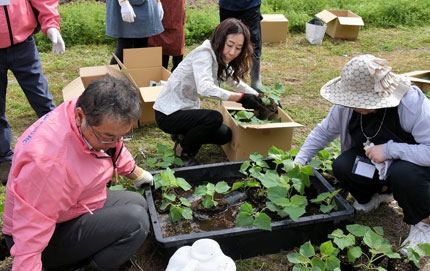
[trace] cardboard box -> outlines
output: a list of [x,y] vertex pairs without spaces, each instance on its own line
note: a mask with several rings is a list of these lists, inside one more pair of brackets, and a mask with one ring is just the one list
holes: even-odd
[[326,33],[333,38],[340,39],[354,40],[357,39],[360,26],[365,25],[361,17],[348,10],[323,10],[323,11],[315,15],[317,17],[327,24],[327,28]]
[[281,118],[282,122],[277,123],[242,125],[238,125],[230,115],[229,110],[245,110],[239,103],[227,101],[224,101],[219,104],[218,110],[222,113],[225,125],[227,125],[232,131],[233,136],[230,142],[222,146],[222,147],[227,157],[230,161],[247,160],[252,152],[258,152],[265,156],[270,148],[270,147],[275,146],[286,151],[291,149],[293,133],[293,128],[302,127],[302,125],[295,122],[280,108],[278,108],[278,113],[273,118]]
[[63,90],[63,99],[67,100],[81,94],[90,82],[95,79],[103,77],[109,74],[116,77],[126,77],[132,83],[139,95],[142,105],[142,114],[138,122],[135,127],[155,122],[155,114],[152,107],[162,89],[162,86],[149,87],[151,81],[167,81],[171,73],[162,66],[162,47],[153,47],[149,48],[124,49],[124,64],[114,55],[119,65],[90,67],[80,68],[80,76],[67,85]]
[[261,22],[262,41],[267,42],[276,43],[285,42],[288,30],[288,21],[283,14],[263,14],[263,19]]
[[423,91],[430,91],[430,70],[418,70],[420,71],[415,71],[407,73],[404,73],[403,75],[408,77],[411,81],[412,84],[417,86]]

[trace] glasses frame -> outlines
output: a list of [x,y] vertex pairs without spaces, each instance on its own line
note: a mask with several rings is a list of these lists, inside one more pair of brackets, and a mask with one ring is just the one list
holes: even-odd
[[88,125],[91,129],[94,135],[101,144],[110,144],[122,142],[129,141],[133,139],[133,127],[131,127],[131,131],[129,136],[125,137],[121,137],[120,139],[116,140],[107,141],[101,140],[101,139],[94,130],[92,125]]

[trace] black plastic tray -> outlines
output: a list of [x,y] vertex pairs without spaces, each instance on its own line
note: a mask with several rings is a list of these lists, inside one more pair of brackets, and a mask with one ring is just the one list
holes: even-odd
[[[191,245],[195,241],[202,238],[209,238],[217,241],[220,245],[223,252],[234,259],[246,258],[273,253],[277,253],[282,250],[290,250],[309,240],[313,243],[319,243],[326,240],[328,233],[345,223],[349,222],[354,216],[354,210],[339,194],[334,197],[339,210],[326,214],[321,214],[301,217],[295,222],[290,219],[274,222],[272,222],[272,231],[261,230],[253,226],[247,227],[242,227],[204,232],[199,232],[163,238],[161,230],[158,215],[154,203],[151,189],[148,185],[145,189],[145,195],[147,200],[154,233],[156,239],[168,255],[172,255],[179,247],[186,245]],[[236,161],[173,169],[176,177],[181,177],[185,179],[192,185],[198,185],[203,181],[209,181],[214,183],[225,179],[244,177],[239,171],[242,161]],[[334,188],[314,169],[315,176],[311,177],[311,184],[319,193],[326,192],[333,192]],[[158,171],[151,173],[154,174],[158,173]]]

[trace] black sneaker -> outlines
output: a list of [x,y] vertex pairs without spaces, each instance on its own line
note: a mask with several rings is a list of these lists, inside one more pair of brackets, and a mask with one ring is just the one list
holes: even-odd
[[9,173],[11,166],[11,161],[2,161],[4,162],[0,162],[0,180],[3,185],[6,185],[7,183]]
[[179,158],[181,159],[184,164],[184,167],[196,166],[200,164],[194,157],[189,155],[186,153],[182,153],[182,154]]

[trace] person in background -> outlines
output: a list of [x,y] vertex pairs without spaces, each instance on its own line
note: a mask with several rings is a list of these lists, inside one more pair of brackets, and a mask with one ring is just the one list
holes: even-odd
[[[49,37],[52,42],[52,52],[59,54],[63,54],[65,50],[65,45],[59,30],[60,16],[58,12],[58,0],[32,0],[31,3],[27,0],[14,0],[0,5],[0,180],[4,185],[7,181],[13,155],[13,151],[11,147],[12,133],[6,114],[6,93],[8,81],[7,73],[9,69],[13,73],[15,77],[25,94],[31,106],[39,118],[55,108],[52,95],[48,88],[48,82],[42,71],[42,67],[39,55],[33,36],[38,21],[40,25],[42,32]],[[39,12],[38,18],[36,18],[33,8]]]
[[158,35],[149,38],[149,46],[151,47],[162,46],[162,66],[167,70],[170,56],[172,56],[172,62],[173,66],[171,70],[173,72],[183,58],[185,46],[185,33],[184,28],[186,16],[185,5],[185,0],[177,0],[173,1],[169,0],[163,0],[161,1],[164,11],[164,16],[162,22],[165,31]]
[[229,0],[219,0],[219,9],[220,21],[224,20],[232,17],[241,20],[248,28],[250,32],[251,36],[251,41],[254,47],[254,52],[252,56],[252,66],[250,74],[251,78],[251,87],[259,91],[262,85],[261,81],[260,70],[260,61],[262,49],[261,28],[260,21],[262,20],[262,16],[260,10],[261,0],[237,0],[233,1]]
[[[175,142],[174,150],[176,156],[181,158],[186,166],[196,165],[197,161],[194,158],[203,144],[214,144],[223,145],[230,141],[232,136],[230,128],[223,124],[223,118],[220,112],[207,109],[200,109],[200,96],[227,101],[235,101],[241,103],[246,108],[259,109],[263,106],[257,92],[242,81],[248,71],[252,49],[249,31],[243,23],[236,19],[230,18],[219,24],[215,30],[210,40],[206,41],[187,55],[174,71],[163,88],[154,105],[156,122],[161,130],[172,135],[172,138]],[[240,92],[232,92],[220,87],[223,82],[228,83],[231,87]]]
[[411,225],[409,235],[403,244],[413,247],[420,243],[430,243],[430,102],[418,87],[412,86],[407,78],[393,73],[385,60],[371,55],[361,55],[353,58],[343,67],[341,76],[330,81],[321,88],[321,95],[334,105],[327,116],[308,136],[295,159],[296,163],[304,165],[320,150],[340,135],[342,153],[333,163],[333,171],[336,178],[351,194],[357,200],[353,205],[356,210],[368,212],[378,207],[381,202],[390,202],[394,198],[403,210],[405,223]]
[[137,165],[123,142],[133,138],[132,124],[140,117],[141,109],[140,100],[135,90],[127,80],[110,77],[95,80],[87,87],[81,96],[65,102],[30,126],[17,141],[10,174],[7,186],[2,230],[10,254],[14,257],[12,270],[29,270],[36,271],[45,270],[63,270],[89,264],[97,270],[115,270],[126,261],[140,248],[147,236],[150,228],[146,201],[140,194],[132,191],[107,190],[107,185],[115,174],[129,177],[138,191],[144,183],[153,184],[152,176]]
[[[163,19],[164,13],[161,2],[156,0],[106,0],[106,35],[117,39],[117,45],[115,54],[122,63],[123,61],[123,49],[134,48],[143,48],[148,47],[148,37],[161,33],[163,31],[163,27],[161,21]],[[117,62],[113,56],[109,64],[117,64]]]

